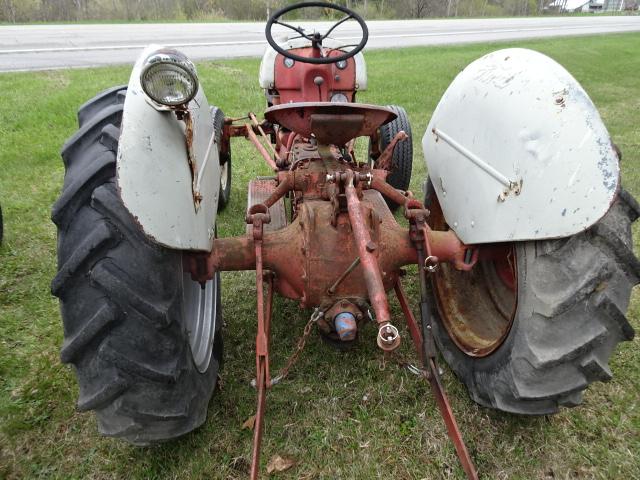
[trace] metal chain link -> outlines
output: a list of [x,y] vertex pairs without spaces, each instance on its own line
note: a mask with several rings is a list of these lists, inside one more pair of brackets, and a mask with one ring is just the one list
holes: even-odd
[[[277,376],[273,377],[271,380],[271,386],[276,385],[287,377],[291,368],[292,368],[297,361],[306,344],[307,339],[311,333],[313,325],[325,314],[318,308],[316,308],[304,328],[302,336],[298,340],[296,348],[288,360],[286,364],[280,371]],[[254,378],[250,384],[255,388],[256,382]]]
[[278,375],[271,380],[271,385],[275,385],[287,377],[290,370],[297,361],[304,348],[313,326],[324,314],[319,308],[316,308],[304,328],[303,334],[299,339],[297,343],[296,348],[287,362],[284,368],[282,368]]

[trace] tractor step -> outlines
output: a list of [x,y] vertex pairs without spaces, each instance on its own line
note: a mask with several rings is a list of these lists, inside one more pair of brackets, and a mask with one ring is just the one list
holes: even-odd
[[[258,204],[264,203],[275,190],[277,185],[275,180],[267,179],[254,179],[249,182],[248,191],[247,210]],[[269,208],[271,220],[270,223],[264,225],[264,231],[275,231],[286,227],[288,223],[287,220],[284,199],[282,198]],[[252,231],[252,226],[248,223],[246,233],[250,235]]]

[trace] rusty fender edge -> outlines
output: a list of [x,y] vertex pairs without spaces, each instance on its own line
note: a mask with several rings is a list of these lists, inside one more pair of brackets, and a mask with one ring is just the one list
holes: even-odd
[[[220,168],[211,109],[201,87],[187,107],[190,113],[192,125],[191,151],[189,156],[184,120],[179,120],[174,111],[162,111],[153,106],[142,89],[140,82],[140,74],[146,58],[159,47],[152,45],[142,52],[132,71],[125,101],[117,159],[117,183],[124,205],[136,220],[143,232],[155,243],[173,249],[209,252],[213,243],[220,182]],[[194,201],[194,190],[195,186],[201,203]]]

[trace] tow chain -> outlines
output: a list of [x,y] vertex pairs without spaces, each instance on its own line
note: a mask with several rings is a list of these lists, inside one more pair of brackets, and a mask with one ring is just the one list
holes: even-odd
[[[285,366],[280,371],[277,376],[272,378],[269,387],[279,383],[287,377],[291,369],[298,360],[300,355],[302,352],[311,333],[313,325],[325,314],[318,308],[316,308],[304,328],[302,336],[298,340],[296,347],[294,351],[289,358]],[[250,384],[255,388],[257,380],[253,379]]]

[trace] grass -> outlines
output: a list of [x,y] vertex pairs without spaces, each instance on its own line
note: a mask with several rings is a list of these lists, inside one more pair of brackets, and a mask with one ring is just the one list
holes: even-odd
[[[77,388],[73,371],[58,360],[62,331],[57,302],[49,293],[49,283],[55,272],[55,230],[48,215],[62,185],[63,167],[57,151],[76,128],[75,111],[80,104],[102,89],[127,82],[129,68],[109,68],[0,75],[0,198],[5,216],[5,242],[0,248],[0,478],[218,478],[245,478],[250,459],[251,433],[240,426],[254,412],[254,392],[247,384],[253,376],[254,280],[252,272],[223,274],[223,300],[226,323],[223,386],[211,402],[205,426],[175,442],[145,450],[98,436],[94,416],[74,410]],[[293,456],[299,464],[280,478],[390,478],[399,479],[464,478],[427,385],[389,363],[385,366],[374,343],[374,330],[367,330],[359,347],[349,353],[334,352],[313,336],[291,376],[269,393],[263,461],[276,454]],[[582,406],[548,417],[524,418],[484,409],[471,402],[464,388],[447,369],[443,380],[471,453],[483,478],[541,479],[546,478],[640,478],[640,357],[637,340],[620,345],[611,361],[612,382],[590,386]],[[623,181],[632,194],[640,195],[640,82],[640,33],[511,43],[545,52],[563,64],[588,90],[616,142],[624,152]],[[475,58],[505,43],[379,51],[367,53],[370,88],[359,100],[371,103],[404,105],[411,117],[415,137],[414,192],[426,174],[419,139],[440,96],[457,72]],[[257,83],[257,59],[199,63],[201,79],[209,98],[231,116],[262,109],[264,101]],[[242,234],[247,180],[268,172],[246,141],[233,142],[234,170],[232,204],[219,218],[219,234],[226,236]],[[279,300],[275,303],[273,371],[281,367],[293,348],[310,312],[299,312],[295,303]],[[640,329],[640,296],[635,291],[629,313],[633,326]],[[415,283],[409,289],[415,302]]]

